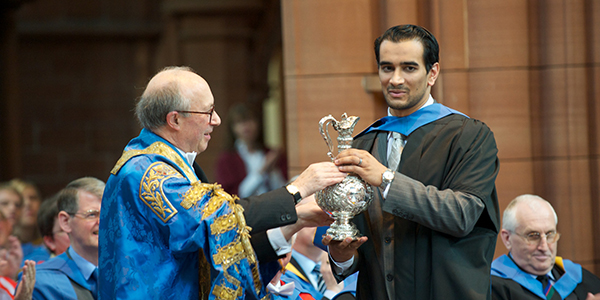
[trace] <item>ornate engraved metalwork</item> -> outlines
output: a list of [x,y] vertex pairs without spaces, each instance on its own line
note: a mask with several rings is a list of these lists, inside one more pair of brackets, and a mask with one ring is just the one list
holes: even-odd
[[179,177],[183,178],[183,176],[172,167],[164,162],[155,162],[146,171],[141,181],[139,195],[141,200],[164,222],[166,222],[177,213],[177,209],[173,206],[165,195],[162,188],[164,181],[173,177]]
[[[342,182],[328,187],[316,193],[316,199],[317,203],[322,209],[330,214],[335,220],[327,231],[327,234],[332,236],[334,240],[340,241],[348,237],[355,239],[360,238],[360,233],[350,221],[354,216],[367,209],[373,198],[373,191],[372,187],[358,176],[354,174],[349,174]],[[352,140],[352,132],[360,117],[354,116],[348,117],[345,112],[339,122],[330,115],[322,118],[319,123],[320,132],[328,146],[329,150],[328,155],[333,161],[334,157],[332,144],[328,129],[328,125],[331,123],[336,131],[338,131],[338,153],[344,150],[351,148]]]

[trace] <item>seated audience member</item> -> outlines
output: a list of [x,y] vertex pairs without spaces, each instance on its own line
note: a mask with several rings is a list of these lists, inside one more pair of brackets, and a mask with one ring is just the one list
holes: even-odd
[[241,103],[232,107],[229,111],[227,118],[229,137],[226,151],[219,156],[216,167],[216,182],[222,185],[223,189],[229,193],[237,195],[241,198],[257,195],[282,187],[287,182],[287,162],[284,155],[275,149],[269,149],[264,144],[260,121],[258,115],[249,105]]
[[13,231],[13,225],[11,220],[6,217],[4,213],[0,209],[0,259],[3,259],[0,263],[0,276],[4,278],[8,278],[12,280],[16,279],[23,257],[21,245],[19,241],[16,237],[11,235]]
[[21,209],[23,200],[20,193],[8,182],[3,182],[5,183],[0,183],[0,210],[8,220],[12,228],[14,229],[20,217]]
[[70,244],[69,235],[64,231],[63,231],[58,221],[58,214],[59,212],[57,204],[57,195],[54,196],[44,201],[40,207],[37,218],[37,223],[45,246],[50,252],[52,257],[59,255],[66,251]]
[[521,195],[514,199],[504,211],[501,234],[501,239],[509,251],[509,255],[503,255],[492,262],[492,293],[493,299],[501,300],[508,299],[574,299],[587,300],[600,299],[600,279],[574,262],[556,256],[557,244],[561,234],[557,232],[557,216],[550,203],[538,196],[532,195]]
[[273,287],[275,291],[280,290],[289,290],[281,286],[293,285],[294,290],[287,293],[279,293],[273,299],[315,299],[317,300],[333,298],[337,293],[341,291],[344,285],[343,283],[338,284],[332,274],[327,257],[327,253],[312,243],[316,228],[312,228],[304,228],[297,233],[293,243],[292,254],[290,261],[285,267],[285,271],[280,278],[280,284]]
[[21,246],[17,238],[10,235],[12,231],[12,225],[0,210],[0,300],[10,299],[25,300],[31,299],[32,288],[35,283],[35,262],[30,260],[26,261],[23,267],[24,278],[23,283],[18,287],[14,279],[23,256]]
[[69,235],[71,245],[65,252],[37,266],[36,282],[33,292],[33,299],[97,299],[97,292],[98,280],[97,276],[98,252],[98,230],[102,196],[105,185],[103,181],[90,177],[83,177],[72,182],[57,194],[59,212],[58,217],[59,226]]
[[14,235],[18,237],[21,243],[23,250],[24,260],[33,260],[37,262],[44,261],[50,257],[50,253],[44,245],[38,228],[37,219],[38,211],[42,202],[41,194],[38,188],[33,183],[19,179],[14,179],[9,182],[21,195],[23,200],[20,217],[14,229]]

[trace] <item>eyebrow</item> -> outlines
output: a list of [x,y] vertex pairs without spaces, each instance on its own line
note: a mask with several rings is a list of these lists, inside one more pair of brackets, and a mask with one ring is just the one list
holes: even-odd
[[[399,65],[404,66],[419,66],[419,64],[417,62],[413,61],[403,61],[399,63],[401,64]],[[382,61],[378,64],[381,66],[382,65],[393,65],[393,63],[391,62],[386,61]]]

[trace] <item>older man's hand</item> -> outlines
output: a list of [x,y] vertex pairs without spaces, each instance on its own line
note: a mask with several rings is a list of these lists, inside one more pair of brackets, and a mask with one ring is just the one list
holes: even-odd
[[336,165],[331,162],[324,162],[312,164],[299,175],[297,179],[291,183],[298,188],[302,197],[305,198],[326,187],[341,182],[347,175],[347,173],[341,172]]

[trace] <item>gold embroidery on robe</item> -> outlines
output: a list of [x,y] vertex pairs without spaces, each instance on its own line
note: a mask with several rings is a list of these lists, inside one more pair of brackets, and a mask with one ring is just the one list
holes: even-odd
[[204,197],[208,195],[210,198],[207,203],[203,203],[202,212],[202,219],[205,219],[213,214],[225,204],[230,210],[230,213],[214,219],[214,223],[210,225],[212,235],[218,235],[233,230],[237,232],[238,236],[235,241],[228,244],[218,249],[216,254],[213,254],[213,260],[217,265],[221,265],[224,271],[224,275],[228,281],[236,286],[240,286],[240,282],[229,274],[228,270],[231,266],[239,273],[237,265],[242,259],[246,258],[251,266],[254,284],[257,294],[259,294],[262,286],[256,256],[250,242],[250,232],[252,229],[246,225],[242,206],[236,203],[237,196],[232,196],[223,190],[220,184],[211,184],[195,182],[189,190],[184,194],[181,204],[185,209],[189,209],[197,204]]
[[247,254],[245,253],[244,248],[242,244],[238,238],[236,240],[224,246],[217,249],[217,253],[213,254],[213,261],[219,265],[223,264],[223,269],[227,269],[230,266],[236,263],[245,258]]
[[258,295],[260,291],[262,286],[260,279],[260,275],[258,267],[257,260],[255,253],[250,242],[250,236],[249,232],[252,230],[250,226],[246,226],[245,218],[243,214],[244,210],[242,206],[236,203],[234,205],[234,209],[235,215],[238,220],[239,226],[239,232],[242,245],[247,255],[248,260],[251,265],[253,265],[252,270],[255,288]]
[[221,285],[216,285],[213,289],[213,293],[216,297],[216,299],[224,299],[222,300],[232,299],[232,297],[236,297],[235,298],[243,296],[242,290],[239,286],[234,292],[234,290],[230,288],[225,286],[225,282]]
[[223,233],[237,228],[238,226],[237,218],[235,214],[228,214],[222,216],[215,219],[213,224],[210,225],[212,235],[216,235],[218,240],[218,236]]
[[143,155],[152,154],[156,154],[165,157],[175,163],[179,167],[183,170],[184,174],[188,180],[192,183],[199,181],[198,180],[193,170],[182,158],[178,152],[171,147],[166,144],[162,142],[155,142],[145,149],[131,150],[124,151],[121,157],[117,162],[111,171],[111,174],[116,175],[122,166],[130,159],[136,156]]
[[164,162],[155,162],[147,169],[142,178],[140,186],[139,197],[163,222],[166,222],[178,212],[173,206],[165,195],[162,188],[164,181],[170,178],[176,177],[183,178],[183,176],[172,167]]
[[204,219],[209,216],[213,214],[216,210],[220,208],[225,201],[229,202],[227,198],[216,194],[214,191],[222,188],[219,184],[215,184],[203,183],[198,181],[193,183],[191,188],[183,195],[183,199],[180,205],[186,209],[189,209],[194,206],[205,196],[209,193],[213,193],[208,203],[204,204],[204,207],[202,207],[202,218]]

